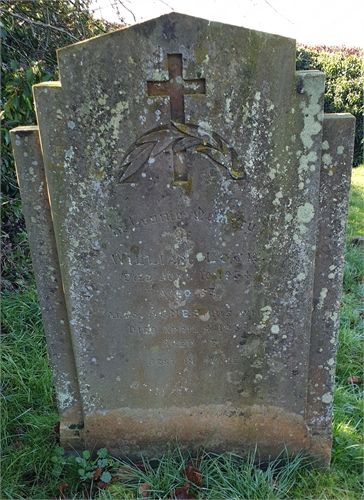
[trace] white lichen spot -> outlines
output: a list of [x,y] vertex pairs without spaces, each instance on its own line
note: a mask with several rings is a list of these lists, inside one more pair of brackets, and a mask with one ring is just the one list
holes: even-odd
[[304,127],[300,135],[301,140],[306,149],[310,149],[313,145],[313,138],[319,133],[322,128],[320,121],[323,119],[323,111],[319,102],[322,96],[324,89],[323,81],[320,75],[313,76],[312,74],[306,76],[304,79],[304,85],[306,93],[309,98],[309,103],[303,102],[299,105],[302,111],[304,123]]
[[332,163],[332,156],[330,154],[326,153],[323,155],[322,156],[322,162],[324,166],[325,170],[326,169],[330,167],[331,167]]
[[317,309],[322,309],[324,302],[325,299],[327,295],[328,291],[328,289],[327,288],[323,288],[320,293],[319,301],[317,305]]
[[329,366],[333,366],[335,364],[335,360],[332,358],[330,359],[329,359],[327,363],[328,363]]
[[306,275],[303,273],[299,273],[296,278],[297,281],[302,281],[306,279]]
[[98,101],[99,104],[101,105],[105,105],[106,103],[106,101],[109,96],[106,93],[104,96],[99,98]]
[[57,398],[60,408],[60,409],[64,410],[72,406],[73,402],[73,397],[70,390],[70,383],[69,381],[65,381],[62,389],[58,391]]
[[67,127],[72,130],[74,129],[76,125],[75,124],[73,121],[68,121],[67,123]]
[[261,93],[260,92],[256,92],[254,98],[255,100],[260,101],[261,97]]
[[277,172],[276,169],[273,168],[269,171],[268,175],[273,181]]
[[272,308],[270,306],[266,306],[260,309],[263,313],[263,316],[261,322],[258,326],[257,328],[260,329],[262,329],[266,327],[267,323],[269,323],[269,318],[272,312]]
[[273,325],[271,328],[271,332],[274,334],[278,334],[280,330],[279,326],[277,325]]
[[329,148],[329,144],[327,140],[326,140],[324,141],[323,141],[322,145],[322,149],[324,150],[328,150]]
[[335,278],[335,274],[333,273],[329,273],[328,275],[328,279],[334,279]]
[[65,152],[65,163],[64,165],[65,167],[68,166],[68,162],[69,162],[73,159],[74,155],[73,146],[71,146],[71,148]]
[[314,209],[313,205],[309,203],[304,203],[306,204],[299,207],[298,208],[297,213],[297,217],[298,221],[304,223],[308,223],[313,219],[314,215]]
[[200,252],[196,255],[196,258],[199,262],[203,262],[201,261],[205,260],[205,256]]
[[289,222],[288,223],[292,221],[293,217],[291,214],[286,214],[285,217],[285,222]]
[[210,314],[208,310],[205,314],[201,314],[199,315],[199,319],[205,322],[209,320],[210,318]]
[[321,399],[323,403],[328,404],[332,403],[333,399],[333,398],[332,394],[328,393],[327,393],[323,395]]
[[126,101],[121,101],[116,104],[116,108],[112,109],[111,112],[113,115],[110,121],[110,126],[113,130],[112,138],[114,139],[118,139],[119,137],[119,133],[120,123],[125,117],[126,112],[129,111],[129,103]]
[[300,235],[294,234],[293,236],[293,240],[297,245],[301,245],[302,243],[302,241],[300,237],[298,236]]
[[225,105],[225,110],[224,112],[225,120],[228,124],[229,123],[232,121],[233,117],[233,115],[230,108],[231,102],[231,98],[226,98]]
[[283,198],[283,195],[281,191],[279,191],[279,192],[275,194],[275,200],[273,201],[273,205],[277,205],[276,206],[280,205],[280,199]]
[[263,377],[261,374],[256,374],[255,376],[255,380],[260,381],[264,378]]
[[344,150],[344,147],[342,146],[338,146],[337,149],[337,154],[339,155],[343,154]]
[[299,226],[299,230],[301,234],[303,234],[307,233],[308,229],[307,228],[304,224],[302,224]]
[[330,319],[334,322],[336,322],[338,319],[338,314],[339,313],[335,312],[330,316]]

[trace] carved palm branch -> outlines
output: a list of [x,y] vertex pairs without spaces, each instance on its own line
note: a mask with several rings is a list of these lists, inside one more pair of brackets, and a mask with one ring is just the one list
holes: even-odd
[[229,147],[228,143],[216,133],[193,124],[184,124],[172,121],[170,125],[159,127],[145,134],[136,141],[132,147],[127,153],[123,159],[121,167],[120,182],[124,181],[130,177],[147,163],[152,163],[155,158],[168,148],[171,147],[174,153],[191,149],[204,155],[214,163],[226,168],[234,179],[243,179],[244,173],[241,169],[237,170],[237,155],[234,149]]

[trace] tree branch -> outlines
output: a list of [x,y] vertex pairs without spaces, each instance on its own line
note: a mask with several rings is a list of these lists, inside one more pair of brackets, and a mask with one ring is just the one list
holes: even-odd
[[67,35],[71,38],[76,41],[78,41],[78,39],[72,35],[67,31],[61,28],[53,26],[52,25],[43,23],[39,21],[33,21],[17,14],[0,8],[0,12],[4,14],[7,14],[13,17],[21,20],[32,25],[39,26],[46,28],[47,28],[61,32]]

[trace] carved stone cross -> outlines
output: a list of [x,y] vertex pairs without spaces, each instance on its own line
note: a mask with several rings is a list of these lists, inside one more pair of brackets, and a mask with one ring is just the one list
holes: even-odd
[[[170,98],[170,112],[171,120],[181,123],[185,123],[184,100],[184,95],[192,95],[205,94],[205,78],[198,79],[184,80],[182,74],[182,54],[168,54],[168,66],[169,80],[163,81],[147,81],[148,96],[161,96]],[[187,181],[187,174],[185,152],[180,152],[173,155],[174,179],[181,181]]]

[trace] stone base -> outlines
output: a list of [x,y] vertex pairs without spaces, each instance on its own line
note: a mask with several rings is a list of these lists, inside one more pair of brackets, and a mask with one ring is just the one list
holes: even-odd
[[[85,447],[91,451],[106,447],[111,455],[137,460],[142,456],[146,458],[158,458],[168,451],[171,444],[177,442],[182,452],[196,452],[202,448],[215,453],[230,452],[245,456],[256,448],[258,452],[257,458],[264,462],[279,456],[285,447],[291,456],[303,450],[311,455],[319,455],[318,459],[322,466],[329,466],[331,451],[331,436],[312,435],[303,418],[293,413],[286,412],[279,407],[253,405],[245,408],[237,408],[232,405],[202,405],[189,408],[150,409],[152,410],[126,408],[107,412],[96,412],[85,417],[85,427],[82,432]],[[62,443],[66,448],[67,437],[63,436]],[[70,442],[70,447],[76,444]]]

